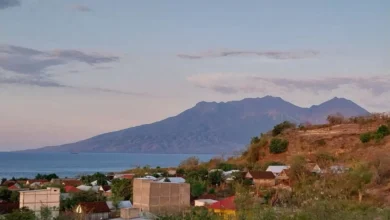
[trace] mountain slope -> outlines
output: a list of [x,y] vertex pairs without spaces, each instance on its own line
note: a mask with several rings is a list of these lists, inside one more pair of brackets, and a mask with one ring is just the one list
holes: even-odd
[[192,108],[185,111],[176,116],[154,123],[130,128],[100,135],[79,142],[57,146],[44,147],[32,151],[59,152],[122,152],[145,153],[214,153],[231,152],[242,148],[247,144],[251,137],[270,130],[274,125],[286,120],[297,123],[309,121],[313,123],[323,123],[329,114],[340,113],[346,116],[352,116],[369,114],[368,112],[351,101],[344,99],[335,98],[319,105],[308,108],[303,108],[296,106],[277,97],[266,96],[262,98],[253,98],[223,103],[209,102],[201,102]]

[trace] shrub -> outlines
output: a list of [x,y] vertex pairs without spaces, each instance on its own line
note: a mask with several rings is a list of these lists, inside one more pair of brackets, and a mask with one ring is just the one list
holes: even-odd
[[285,152],[287,149],[289,142],[286,140],[281,139],[277,138],[273,138],[271,141],[270,146],[270,153],[276,154]]
[[285,121],[275,126],[274,127],[272,131],[272,135],[275,136],[279,135],[280,134],[285,130],[289,128],[295,128],[296,125],[288,121]]
[[372,138],[372,134],[369,132],[365,133],[364,133],[360,135],[360,139],[362,143],[368,143],[371,139]]
[[389,135],[390,135],[390,131],[388,126],[384,125],[381,125],[378,129],[376,133],[379,134],[383,135],[383,137]]
[[326,145],[326,141],[323,139],[321,139],[314,142],[319,146],[325,146]]

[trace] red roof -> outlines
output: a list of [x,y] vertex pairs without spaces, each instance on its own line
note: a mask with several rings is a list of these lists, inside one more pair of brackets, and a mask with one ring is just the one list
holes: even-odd
[[13,190],[20,189],[20,185],[16,183],[8,187],[9,190]]
[[125,174],[120,177],[124,179],[132,180],[134,176],[134,174]]
[[232,210],[236,210],[235,201],[234,203],[235,197],[236,196],[231,196],[219,201],[214,203],[209,206],[208,207],[208,208],[213,209],[223,209]]
[[68,186],[77,186],[82,185],[82,182],[80,180],[74,179],[63,179],[62,182],[63,185]]
[[110,211],[109,207],[108,207],[106,202],[84,202],[79,204],[81,207],[84,213],[103,213],[110,212]]
[[30,179],[32,180],[27,180],[29,184],[36,183],[36,182],[41,183],[45,183],[50,182],[48,180],[44,179]]
[[101,187],[104,192],[106,192],[110,190],[111,190],[111,186],[105,185]]
[[15,184],[17,182],[8,180],[6,181],[1,185],[4,186],[9,187]]
[[71,193],[78,192],[81,191],[77,188],[73,186],[65,186],[64,188],[66,193]]

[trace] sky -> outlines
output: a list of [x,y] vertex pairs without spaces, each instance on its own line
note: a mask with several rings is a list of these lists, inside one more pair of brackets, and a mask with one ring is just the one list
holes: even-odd
[[68,143],[84,139],[102,133],[153,122],[176,115],[202,101],[212,101],[223,102],[251,97],[278,96],[299,106],[306,107],[323,102],[336,96],[349,99],[372,112],[390,112],[390,12],[390,0],[335,0],[323,1],[301,0],[292,1],[232,0],[162,1],[140,0],[0,0],[0,151],[16,150]]

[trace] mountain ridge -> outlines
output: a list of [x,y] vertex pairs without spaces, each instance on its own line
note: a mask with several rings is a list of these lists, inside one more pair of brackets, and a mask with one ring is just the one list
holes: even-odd
[[155,122],[106,133],[73,143],[56,146],[51,146],[30,150],[26,152],[116,152],[139,153],[217,153],[230,152],[242,149],[247,143],[251,137],[267,131],[280,122],[286,120],[296,123],[309,122],[316,124],[325,122],[327,116],[331,114],[340,113],[347,117],[369,114],[370,113],[350,100],[336,97],[323,103],[306,108],[297,106],[278,97],[266,96],[261,98],[247,98],[239,101],[219,102],[199,102],[193,107],[182,112],[177,115]]

